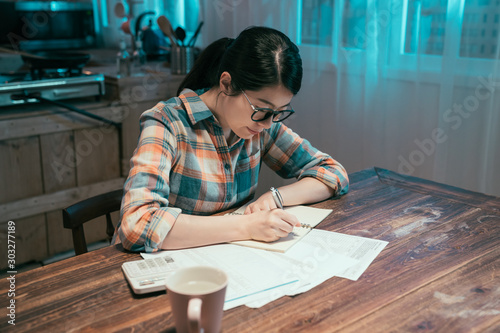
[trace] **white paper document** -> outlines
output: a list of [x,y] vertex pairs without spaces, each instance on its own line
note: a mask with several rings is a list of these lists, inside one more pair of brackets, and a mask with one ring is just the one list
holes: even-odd
[[286,252],[286,256],[299,255],[295,253],[302,251],[301,246],[307,243],[320,245],[326,253],[345,256],[351,259],[357,260],[357,264],[345,268],[336,276],[346,278],[355,281],[361,276],[371,263],[386,246],[389,242],[373,239],[332,232],[324,230],[314,229],[298,245],[299,249],[293,248]]
[[264,305],[285,295],[295,295],[309,290],[334,276],[357,280],[376,257],[389,242],[313,229],[296,244],[285,253],[273,252],[230,244],[221,244],[182,250],[164,251],[153,254],[142,253],[143,259],[152,258],[156,256],[170,256],[181,267],[200,265],[207,265],[217,267],[223,270],[228,274],[229,280],[224,309],[229,309],[242,305],[256,308]]
[[220,244],[214,245],[182,250],[166,251],[162,251],[155,254],[140,253],[145,260],[157,256],[169,256],[181,267],[204,265],[216,267],[225,271],[229,278],[224,309],[226,310],[244,304],[261,293],[268,292],[275,288],[300,282],[297,278],[291,276],[283,280],[283,271],[291,266],[301,264],[290,258],[283,258],[283,260],[275,261],[274,258],[265,255],[266,251],[252,249],[230,244]]

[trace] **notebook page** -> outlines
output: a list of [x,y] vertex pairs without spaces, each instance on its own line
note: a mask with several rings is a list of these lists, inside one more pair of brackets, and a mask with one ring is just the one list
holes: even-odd
[[[273,242],[265,242],[253,240],[235,241],[230,243],[243,246],[246,246],[259,249],[284,253],[292,246],[307,234],[311,229],[307,227],[294,227],[293,231],[287,236]],[[323,209],[298,205],[300,206],[295,206],[285,207],[284,210],[296,216],[301,223],[301,224],[308,225],[312,228],[316,226],[330,214],[334,210],[328,209]],[[231,214],[243,214],[246,207],[245,205]]]

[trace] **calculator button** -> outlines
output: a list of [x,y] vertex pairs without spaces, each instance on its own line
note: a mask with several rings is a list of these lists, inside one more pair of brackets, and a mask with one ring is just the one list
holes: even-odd
[[167,265],[164,260],[161,259],[163,258],[157,258],[156,257],[155,262],[160,268],[161,266],[161,268],[166,266]]
[[168,263],[172,263],[174,262],[173,258],[166,256],[167,257],[163,257],[163,259],[168,265]]
[[155,263],[154,259],[146,259],[145,261],[147,265],[151,270],[155,270],[157,267],[156,263]]

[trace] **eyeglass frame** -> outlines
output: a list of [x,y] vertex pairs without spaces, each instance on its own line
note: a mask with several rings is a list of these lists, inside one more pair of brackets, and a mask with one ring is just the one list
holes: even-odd
[[[270,108],[259,108],[254,106],[251,102],[246,94],[242,89],[241,91],[253,110],[254,111],[251,117],[252,121],[257,122],[261,122],[266,120],[272,117],[272,122],[277,123],[277,122],[281,122],[288,118],[289,117],[296,112],[292,109],[294,108],[281,111],[274,110]],[[266,114],[262,119],[256,120],[253,118],[257,112],[265,112]],[[283,113],[288,111],[288,115],[281,119],[275,120],[274,119],[275,116]],[[290,107],[292,106],[289,103]]]

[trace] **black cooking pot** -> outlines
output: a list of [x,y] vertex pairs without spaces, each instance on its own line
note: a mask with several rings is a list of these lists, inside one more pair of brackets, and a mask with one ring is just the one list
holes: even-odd
[[50,51],[45,51],[43,52],[35,52],[31,55],[25,54],[21,55],[23,61],[32,69],[52,69],[65,68],[78,69],[82,68],[87,64],[90,59],[90,54],[80,53],[70,53]]

